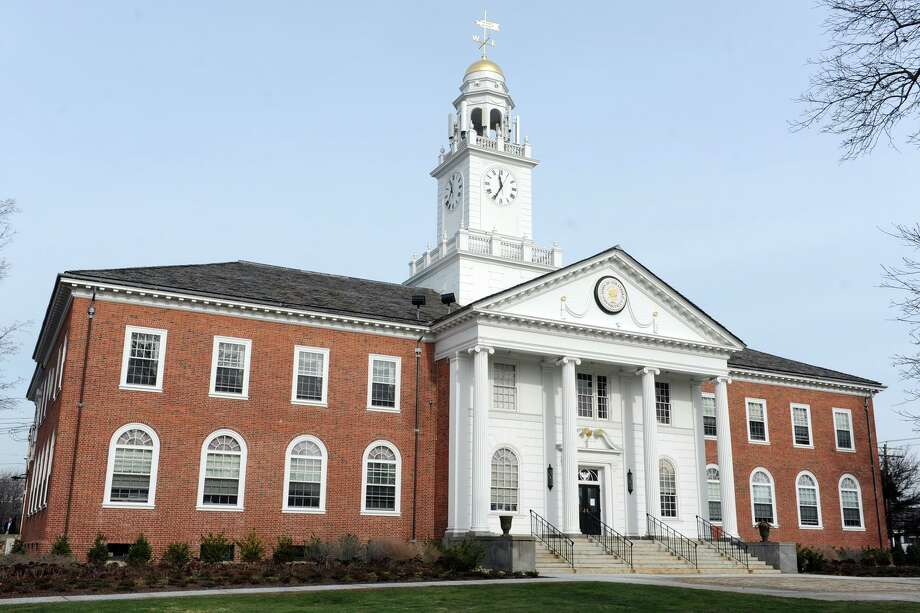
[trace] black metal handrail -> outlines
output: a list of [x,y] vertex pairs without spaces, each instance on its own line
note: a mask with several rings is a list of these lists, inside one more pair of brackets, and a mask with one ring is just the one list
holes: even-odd
[[600,519],[599,515],[590,513],[593,519],[597,521],[601,530],[600,534],[585,534],[588,538],[600,544],[607,554],[622,559],[629,568],[633,569],[633,542],[624,535],[613,529]]
[[697,542],[689,538],[672,528],[655,517],[647,513],[647,529],[648,535],[661,544],[675,555],[688,561],[694,568],[698,568],[697,547]]
[[550,551],[564,560],[574,569],[574,541],[563,533],[544,518],[532,510],[530,510],[531,526],[531,532],[532,536],[538,539],[548,547]]
[[697,515],[697,527],[699,540],[706,543],[713,547],[722,554],[736,561],[740,564],[749,569],[750,567],[750,557],[748,549],[748,545],[739,538],[725,532],[721,526],[717,526]]

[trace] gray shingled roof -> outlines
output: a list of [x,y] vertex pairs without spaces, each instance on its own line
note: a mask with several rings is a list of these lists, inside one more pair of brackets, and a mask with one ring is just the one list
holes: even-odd
[[275,306],[368,318],[401,323],[417,323],[416,309],[411,302],[413,294],[425,294],[428,302],[421,309],[422,324],[447,314],[447,308],[440,301],[440,295],[433,290],[377,281],[321,273],[243,261],[206,264],[68,271],[63,276],[73,278],[170,291],[184,292],[218,298],[242,300]]
[[729,367],[748,370],[765,371],[789,374],[822,379],[827,379],[855,384],[882,387],[882,383],[852,375],[788,359],[751,349],[746,347],[745,349],[732,355],[728,360]]

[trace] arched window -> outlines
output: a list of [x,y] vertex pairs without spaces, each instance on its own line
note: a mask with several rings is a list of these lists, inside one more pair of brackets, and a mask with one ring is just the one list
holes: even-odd
[[799,527],[804,528],[822,527],[819,490],[818,484],[814,474],[803,470],[798,476],[796,481],[798,510],[799,516]]
[[154,504],[157,476],[158,459],[160,443],[155,430],[143,424],[134,423],[118,428],[110,440],[103,506],[152,508]]
[[839,494],[843,527],[844,530],[864,530],[863,512],[860,487],[856,478],[851,475],[847,474],[842,476],[839,482]]
[[516,455],[511,449],[504,447],[494,451],[491,462],[491,510],[516,512],[518,508],[518,459]]
[[750,483],[752,506],[752,515],[754,524],[764,521],[775,526],[778,524],[776,516],[774,482],[772,477],[766,469],[761,468],[757,468],[751,473]]
[[362,513],[373,515],[398,515],[400,510],[401,458],[398,449],[388,441],[380,440],[372,443],[366,448],[364,456],[362,509]]
[[285,471],[283,501],[283,511],[321,513],[325,511],[327,464],[327,451],[322,441],[315,437],[305,435],[295,438],[288,446],[285,458]]
[[659,463],[660,506],[661,516],[670,518],[677,517],[677,503],[676,482],[675,469],[669,460],[661,459]]
[[715,465],[708,465],[706,471],[708,507],[709,517],[710,522],[722,522],[720,473],[719,467]]
[[483,110],[480,108],[474,108],[471,113],[471,121],[473,129],[479,136],[484,136],[485,130],[485,122],[483,116]]
[[500,110],[492,108],[490,112],[489,121],[489,130],[494,132],[497,137],[501,135],[502,118],[502,114]]
[[242,510],[244,501],[247,449],[245,442],[239,434],[229,429],[222,429],[213,433],[205,439],[201,452],[198,503],[199,508],[213,509]]

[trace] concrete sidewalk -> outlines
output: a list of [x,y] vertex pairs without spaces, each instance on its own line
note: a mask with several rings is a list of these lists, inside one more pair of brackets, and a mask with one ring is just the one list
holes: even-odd
[[512,585],[535,583],[598,582],[625,583],[765,595],[769,596],[836,601],[887,601],[920,602],[920,578],[878,578],[807,575],[742,576],[736,575],[635,575],[607,575],[603,576],[573,575],[510,580],[481,580],[331,585],[319,585],[171,591],[93,595],[50,596],[0,599],[0,607],[8,605],[150,599],[201,596],[320,592],[339,590],[393,589],[501,584]]

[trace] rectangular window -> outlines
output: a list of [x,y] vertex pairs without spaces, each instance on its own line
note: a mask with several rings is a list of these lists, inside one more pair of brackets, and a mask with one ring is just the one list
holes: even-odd
[[791,408],[794,446],[803,446],[812,447],[810,407],[806,405],[791,404]]
[[576,378],[577,404],[577,413],[579,417],[594,418],[594,392],[593,379],[592,375],[583,373],[577,373]]
[[149,498],[150,479],[152,468],[153,448],[143,449],[128,447],[117,447],[115,451],[110,498],[111,502],[134,502],[147,503]]
[[754,524],[758,523],[762,521],[772,524],[774,524],[772,497],[772,491],[769,485],[753,485],[752,487],[754,514]]
[[399,398],[401,362],[399,357],[373,355],[369,356],[369,376],[368,409],[391,411],[399,411]]
[[329,354],[329,349],[297,346],[294,350],[294,376],[292,392],[292,402],[296,404],[327,405]]
[[703,395],[702,398],[703,424],[704,436],[711,437],[716,437],[717,435],[716,408],[715,397],[711,395]]
[[215,396],[243,398],[248,398],[248,390],[251,344],[251,340],[222,337],[214,337],[212,364],[211,394]]
[[670,390],[669,382],[655,382],[656,408],[656,415],[658,423],[669,425],[671,424],[671,413]]
[[607,419],[609,415],[608,406],[608,392],[607,377],[599,374],[596,378],[597,386],[597,415],[598,419]]
[[516,410],[516,365],[496,363],[493,366],[493,409],[512,411]]
[[833,414],[836,438],[836,449],[850,452],[854,450],[854,441],[852,429],[852,424],[851,413],[849,409],[833,409]]
[[322,458],[306,457],[290,457],[290,476],[288,490],[288,506],[292,508],[319,509],[322,477]]
[[710,481],[707,485],[708,498],[709,520],[712,522],[722,522],[721,509],[721,498],[720,483]]
[[207,458],[204,486],[203,505],[238,505],[239,479],[241,468],[241,456],[228,454],[208,453]]
[[166,330],[126,326],[120,387],[124,389],[156,391],[162,391],[165,352],[167,336]]
[[367,483],[365,505],[366,510],[385,511],[396,511],[396,482],[397,468],[394,462],[383,462],[367,461]]
[[746,399],[747,412],[748,434],[750,442],[769,442],[767,423],[767,417],[766,402],[762,400],[752,399]]

